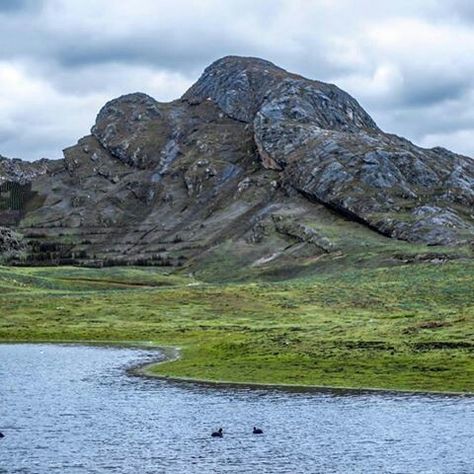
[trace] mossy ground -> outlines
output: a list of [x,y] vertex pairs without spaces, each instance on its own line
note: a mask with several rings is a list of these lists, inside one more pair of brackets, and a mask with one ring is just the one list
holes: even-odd
[[150,341],[157,344],[181,346],[182,359],[156,366],[152,371],[162,375],[226,381],[438,391],[474,392],[474,262],[466,260],[437,265],[425,263],[376,268],[347,268],[282,282],[204,284],[185,276],[164,274],[162,270],[143,268],[81,269],[68,267],[56,268],[0,268],[0,341]]

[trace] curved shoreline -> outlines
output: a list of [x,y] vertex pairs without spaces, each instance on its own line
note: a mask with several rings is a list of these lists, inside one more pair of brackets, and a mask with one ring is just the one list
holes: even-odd
[[[474,392],[433,391],[419,390],[395,389],[368,387],[351,387],[312,385],[277,383],[248,382],[206,379],[190,377],[184,377],[158,374],[152,371],[153,367],[178,360],[180,359],[181,348],[170,346],[156,346],[156,348],[162,351],[165,359],[155,362],[142,364],[131,368],[127,371],[132,375],[186,384],[197,384],[214,388],[221,387],[236,388],[259,389],[263,390],[268,389],[275,389],[287,391],[302,392],[320,392],[344,394],[361,394],[365,393],[384,394],[417,395],[451,396],[456,397],[474,397]],[[173,354],[168,357],[169,353]]]
[[368,393],[375,394],[424,395],[431,396],[474,397],[474,392],[433,391],[423,390],[415,390],[388,388],[309,385],[278,383],[267,383],[217,380],[157,374],[150,369],[156,366],[176,361],[180,359],[181,348],[176,346],[163,346],[157,345],[150,341],[79,341],[75,340],[53,341],[49,340],[39,341],[20,341],[0,341],[0,344],[39,344],[93,346],[100,347],[104,346],[155,350],[160,351],[162,359],[152,362],[143,363],[126,368],[126,373],[133,376],[155,379],[183,384],[196,384],[213,388],[219,387],[257,389],[263,390],[268,389],[273,389],[296,392],[320,392],[353,395]]

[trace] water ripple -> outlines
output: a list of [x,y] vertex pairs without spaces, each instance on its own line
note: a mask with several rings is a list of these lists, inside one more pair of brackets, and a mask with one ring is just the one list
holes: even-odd
[[[474,398],[420,395],[320,392],[294,392],[271,389],[210,387],[189,383],[184,384],[127,376],[126,368],[158,358],[156,352],[134,349],[62,345],[0,344],[0,430],[7,435],[0,443],[0,474],[47,474],[56,472],[68,474],[117,473],[123,474],[190,473],[245,473],[257,470],[261,473],[431,473],[470,473],[474,464]],[[208,435],[220,426],[224,428],[224,439],[213,439]],[[251,432],[253,425],[261,426],[265,432],[263,436],[254,436]]]

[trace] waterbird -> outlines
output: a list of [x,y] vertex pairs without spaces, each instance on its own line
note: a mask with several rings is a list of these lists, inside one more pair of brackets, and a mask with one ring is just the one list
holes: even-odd
[[1,431],[0,434],[0,439],[5,437],[5,436]]
[[253,434],[263,434],[263,430],[259,428],[253,427]]
[[223,436],[223,429],[221,428],[218,429],[220,430],[213,432],[212,432],[211,436],[214,437],[218,437],[222,438]]

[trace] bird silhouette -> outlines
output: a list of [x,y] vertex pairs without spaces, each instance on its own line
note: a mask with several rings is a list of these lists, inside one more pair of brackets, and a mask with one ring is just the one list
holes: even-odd
[[220,430],[213,432],[212,432],[211,436],[214,437],[218,437],[222,438],[223,436],[223,429],[221,428],[218,429]]

